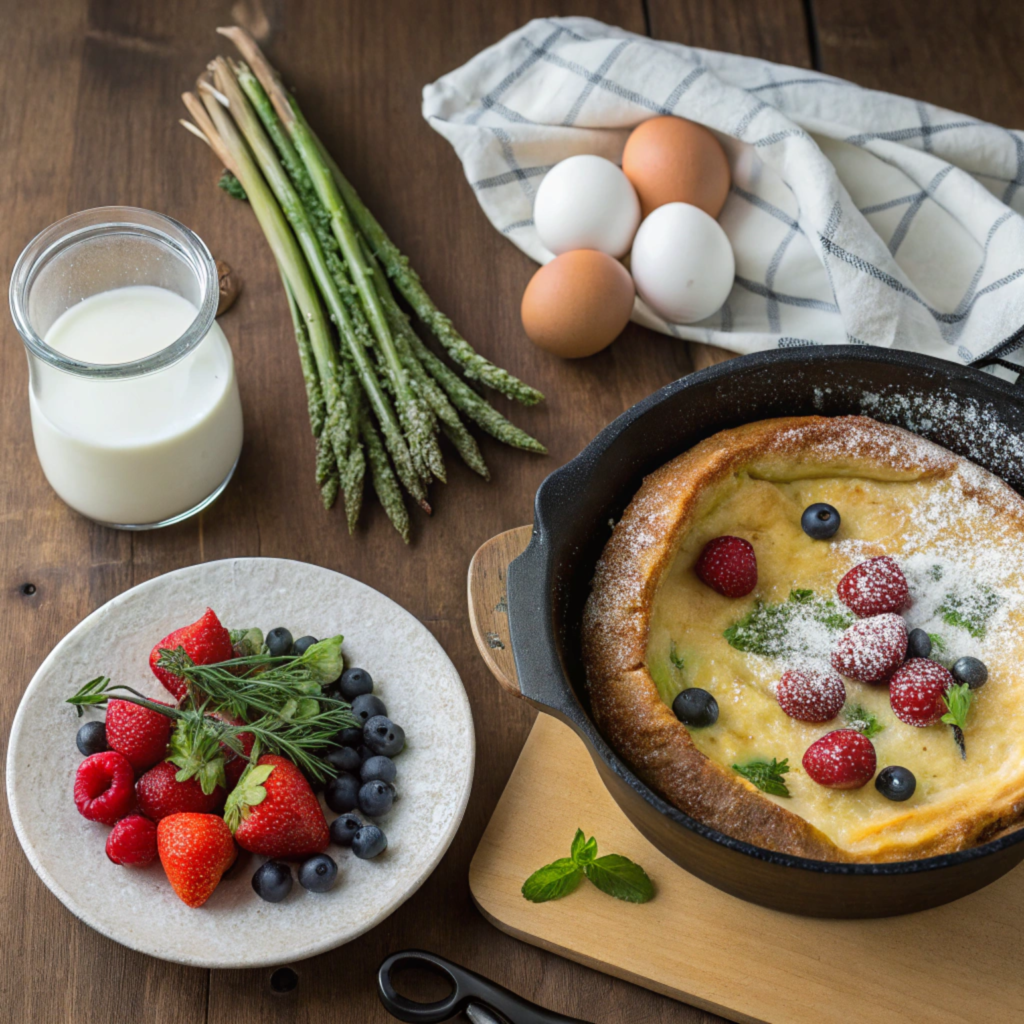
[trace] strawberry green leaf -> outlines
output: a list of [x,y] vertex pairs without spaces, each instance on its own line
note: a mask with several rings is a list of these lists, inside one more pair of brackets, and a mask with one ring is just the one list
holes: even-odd
[[529,901],[539,903],[561,898],[574,891],[583,877],[583,872],[570,856],[555,861],[535,871],[522,886],[522,894]]
[[604,892],[618,899],[634,903],[645,903],[654,896],[654,887],[649,877],[641,867],[622,855],[610,854],[595,859],[587,863],[583,869],[588,879]]
[[252,808],[258,805],[265,799],[267,794],[264,784],[274,770],[275,765],[259,765],[251,764],[243,773],[236,786],[226,801],[224,819],[233,833],[237,830],[242,820],[248,818]]

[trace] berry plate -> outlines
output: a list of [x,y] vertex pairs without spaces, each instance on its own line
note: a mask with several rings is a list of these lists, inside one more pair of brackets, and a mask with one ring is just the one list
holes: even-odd
[[[15,830],[32,866],[52,892],[81,920],[105,935],[133,949],[173,962],[209,968],[264,967],[312,956],[352,940],[385,919],[420,887],[444,855],[463,817],[472,784],[475,743],[470,707],[457,671],[430,632],[408,612],[368,586],[325,568],[288,560],[257,558],[224,560],[181,569],[142,584],[118,596],[82,621],[50,652],[24,693],[12,727],[7,762],[7,792]],[[392,810],[378,822],[388,836],[388,850],[375,860],[358,860],[351,852],[332,845],[328,851],[339,863],[338,882],[330,892],[315,895],[296,884],[283,903],[269,904],[256,897],[249,880],[262,859],[242,852],[205,906],[191,910],[175,896],[158,861],[145,869],[116,867],[103,851],[109,829],[79,816],[71,796],[75,772],[82,757],[74,743],[80,721],[65,700],[84,682],[102,673],[158,698],[168,696],[147,667],[150,647],[171,630],[198,617],[210,605],[229,627],[285,625],[297,636],[343,634],[346,663],[368,669],[392,719],[404,726],[409,742],[398,759],[397,799]],[[267,943],[239,941],[239,935],[272,935]],[[85,719],[100,717],[89,709]]]

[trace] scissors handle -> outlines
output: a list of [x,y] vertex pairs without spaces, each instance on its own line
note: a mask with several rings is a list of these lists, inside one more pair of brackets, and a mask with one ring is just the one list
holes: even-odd
[[[433,954],[416,950],[409,950],[393,954],[382,963],[378,976],[378,992],[383,1005],[393,1016],[407,1024],[440,1024],[462,1012],[472,1003],[495,1012],[510,1024],[588,1024],[583,1021],[548,1011],[524,999],[507,989],[471,971]],[[444,999],[429,1003],[420,1003],[401,996],[395,989],[390,978],[394,969],[417,968],[445,978],[452,987],[452,992]]]

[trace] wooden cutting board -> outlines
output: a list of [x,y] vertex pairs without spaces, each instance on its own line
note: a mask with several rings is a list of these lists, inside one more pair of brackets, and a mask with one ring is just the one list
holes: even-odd
[[[470,888],[478,907],[493,924],[509,934],[600,970],[738,1021],[771,1024],[982,1024],[1024,1021],[1024,866],[980,892],[944,907],[904,917],[857,921],[832,921],[795,917],[748,904],[722,893],[679,868],[640,835],[607,793],[582,741],[567,726],[544,714],[537,720],[471,863]],[[566,854],[577,826],[598,839],[600,853],[620,853],[643,865],[656,884],[656,898],[641,907],[615,901],[587,883],[562,900],[534,906],[522,897],[519,887],[533,870]],[[506,688],[517,693],[504,598],[504,568],[529,540],[529,528],[497,537],[478,552],[470,571],[470,603],[474,629],[486,661]]]

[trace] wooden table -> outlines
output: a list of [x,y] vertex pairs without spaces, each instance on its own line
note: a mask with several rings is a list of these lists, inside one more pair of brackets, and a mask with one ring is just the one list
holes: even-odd
[[[581,363],[562,363],[532,348],[518,324],[519,297],[534,267],[491,229],[473,198],[452,150],[419,117],[420,88],[537,14],[586,13],[640,33],[810,67],[1012,126],[1022,124],[1024,23],[1013,3],[937,4],[916,0],[580,0],[575,3],[382,0],[375,2],[181,0],[139,3],[111,0],[3,0],[0,41],[0,260],[7,276],[21,248],[38,230],[72,211],[113,203],[154,208],[190,224],[244,279],[244,295],[222,322],[235,350],[246,417],[246,445],[237,477],[220,503],[196,520],[158,533],[130,535],[93,526],[68,510],[49,489],[36,461],[27,413],[25,364],[17,334],[5,316],[0,371],[0,553],[3,746],[23,687],[52,645],[81,618],[123,589],[180,566],[230,556],[280,556],[313,561],[364,580],[399,601],[433,630],[462,673],[477,718],[478,762],[474,791],[462,829],[436,874],[394,917],[351,945],[298,965],[299,987],[287,998],[271,995],[267,971],[211,972],[177,967],[128,951],[79,924],[40,883],[22,855],[5,812],[0,830],[0,1020],[14,1022],[318,1022],[386,1020],[373,991],[374,969],[388,952],[414,945],[446,954],[555,1009],[599,1022],[696,1022],[709,1016],[516,942],[488,925],[470,903],[467,865],[531,724],[532,712],[502,693],[478,660],[466,617],[465,571],[475,547],[496,533],[529,521],[534,490],[546,474],[575,454],[604,424],[649,392],[717,356],[632,327],[611,350]],[[298,90],[306,111],[373,209],[423,273],[431,292],[480,350],[547,392],[547,403],[510,414],[552,449],[545,459],[482,443],[495,479],[486,486],[450,458],[450,483],[436,490],[433,521],[416,520],[414,545],[406,550],[375,507],[354,539],[347,536],[339,510],[325,515],[312,482],[313,452],[287,310],[272,261],[252,216],[213,187],[217,172],[208,153],[178,127],[179,95],[220,47],[212,29],[237,17],[265,36],[271,57]],[[273,933],[239,938],[239,942],[274,944]]]

